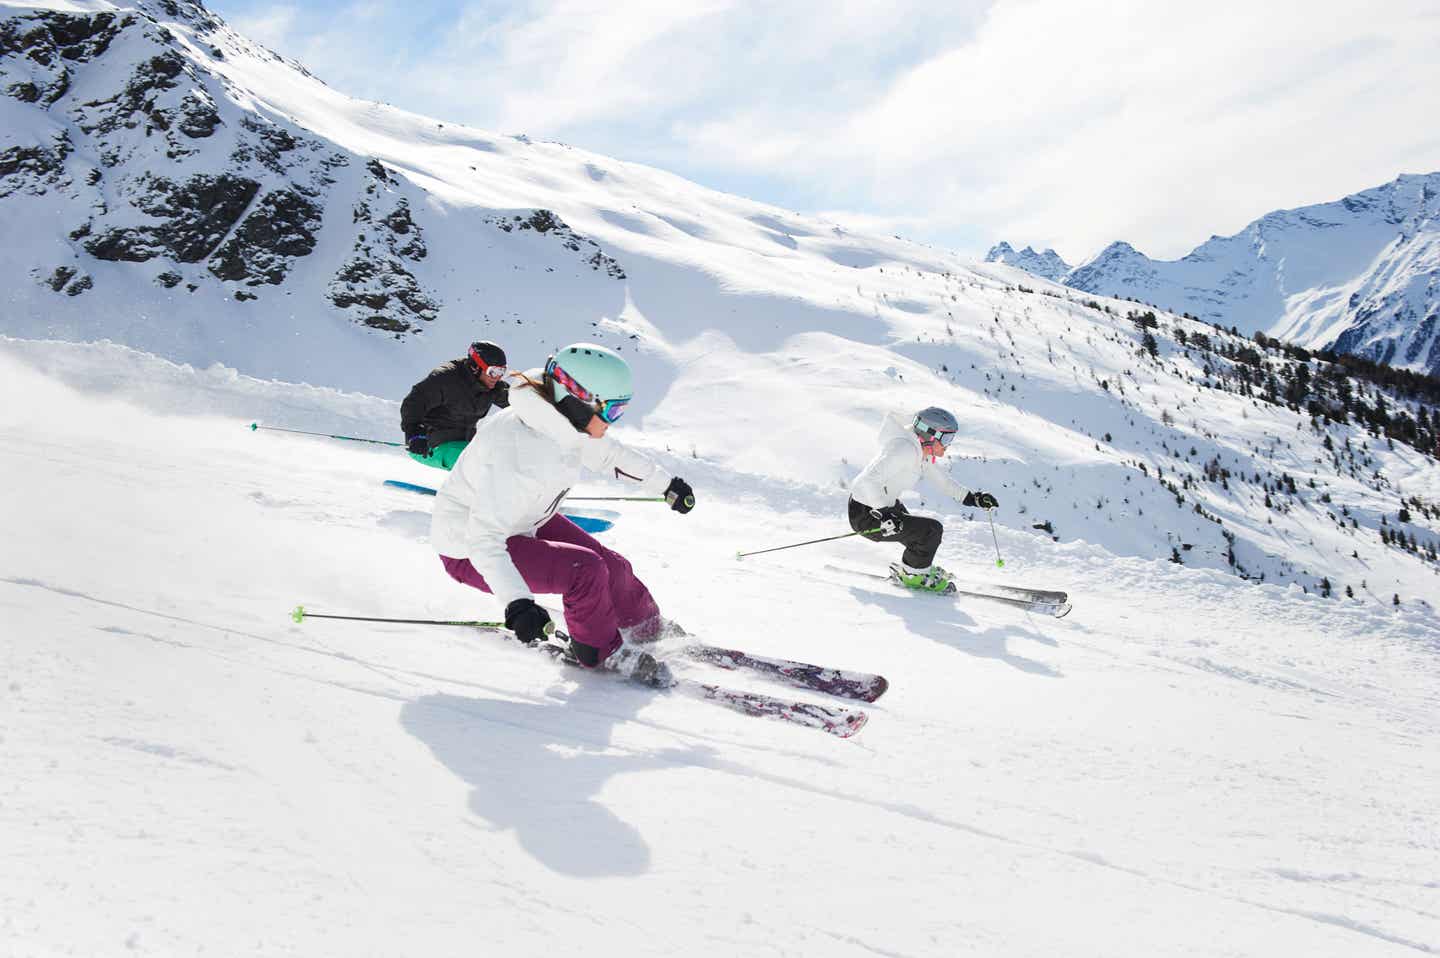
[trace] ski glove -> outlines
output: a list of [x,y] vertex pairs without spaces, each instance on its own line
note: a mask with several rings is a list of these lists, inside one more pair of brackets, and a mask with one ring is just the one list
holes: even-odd
[[429,447],[428,436],[424,433],[411,435],[406,437],[406,448],[410,453],[421,456],[427,456],[429,453]]
[[962,505],[969,507],[973,507],[989,509],[998,507],[998,500],[991,494],[987,492],[969,492],[962,501]]
[[665,490],[664,497],[666,501],[674,511],[683,514],[690,512],[695,504],[692,486],[679,477],[674,477]]
[[549,614],[532,599],[522,598],[511,602],[506,606],[504,619],[506,627],[511,630],[523,644],[532,645],[544,639],[554,628]]
[[875,522],[878,530],[882,535],[891,536],[899,534],[904,529],[904,523],[900,513],[894,506],[870,510],[870,515]]

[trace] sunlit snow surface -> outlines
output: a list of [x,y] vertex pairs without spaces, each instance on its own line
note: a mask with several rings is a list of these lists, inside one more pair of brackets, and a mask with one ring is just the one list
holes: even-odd
[[[496,616],[492,601],[449,581],[425,541],[428,501],[381,487],[383,477],[433,481],[435,474],[384,448],[250,431],[249,421],[289,412],[334,429],[382,428],[392,402],[178,366],[118,347],[0,341],[0,463],[5,477],[0,558],[0,952],[7,954],[550,954],[579,947],[594,955],[1396,955],[1440,948],[1435,783],[1440,780],[1440,651],[1433,619],[1421,611],[1334,600],[1000,528],[1006,580],[1070,589],[1077,608],[1065,621],[894,593],[823,571],[825,562],[879,565],[889,550],[853,540],[736,563],[733,551],[843,530],[843,493],[795,483],[756,488],[740,473],[696,459],[667,459],[694,483],[700,504],[689,517],[635,504],[607,538],[630,556],[669,614],[705,637],[768,653],[884,672],[894,685],[859,738],[849,742],[571,673],[496,639],[458,629],[288,621],[288,609],[421,617]],[[978,577],[993,559],[988,527],[953,517],[940,559]]]

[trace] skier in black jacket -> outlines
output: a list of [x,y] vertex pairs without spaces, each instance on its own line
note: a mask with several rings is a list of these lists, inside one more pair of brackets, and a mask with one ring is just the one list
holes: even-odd
[[423,464],[449,470],[476,432],[476,423],[487,414],[492,406],[509,407],[508,384],[502,380],[506,373],[506,356],[500,345],[480,340],[471,345],[467,356],[441,364],[414,386],[401,405],[402,426],[406,447],[412,457]]

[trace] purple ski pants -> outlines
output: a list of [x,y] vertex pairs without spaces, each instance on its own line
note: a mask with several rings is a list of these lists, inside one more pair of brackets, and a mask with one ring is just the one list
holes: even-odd
[[[537,594],[562,594],[565,619],[574,640],[597,649],[602,661],[621,646],[620,629],[654,630],[659,624],[659,608],[644,584],[636,577],[628,560],[606,547],[562,515],[556,514],[536,531],[534,536],[513,535],[505,542],[511,558],[530,590]],[[441,557],[447,573],[456,581],[488,593],[492,590],[467,558]]]

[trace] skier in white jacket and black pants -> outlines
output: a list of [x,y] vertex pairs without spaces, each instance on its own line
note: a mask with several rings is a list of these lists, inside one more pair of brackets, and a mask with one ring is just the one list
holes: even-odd
[[604,546],[557,511],[584,470],[633,481],[665,498],[676,512],[687,513],[694,507],[693,489],[682,479],[663,473],[654,462],[605,435],[632,397],[631,371],[622,357],[605,347],[580,342],[555,353],[543,369],[520,375],[521,384],[510,388],[510,408],[479,421],[475,438],[461,454],[436,497],[430,539],[451,578],[496,596],[503,605],[505,625],[527,644],[544,639],[551,616],[535,602],[535,593],[561,593],[574,656],[586,667],[599,666],[625,642],[656,639],[663,624],[656,602],[623,556]]
[[943,525],[935,518],[910,514],[899,498],[903,493],[912,490],[923,477],[962,505],[989,509],[999,505],[993,494],[968,490],[937,465],[956,435],[958,424],[953,415],[938,407],[929,407],[917,413],[908,425],[894,414],[887,414],[880,432],[881,449],[853,481],[848,509],[851,528],[875,541],[898,541],[906,546],[900,562],[891,564],[891,575],[905,587],[934,591],[947,591],[952,577],[949,572],[932,562],[943,537]]

